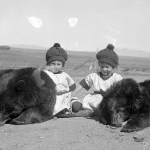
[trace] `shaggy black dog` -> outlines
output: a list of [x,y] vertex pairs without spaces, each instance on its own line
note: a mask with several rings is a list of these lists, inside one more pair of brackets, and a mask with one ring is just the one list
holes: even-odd
[[138,131],[150,126],[150,80],[146,80],[143,82],[137,83],[135,80],[128,78],[120,81],[116,83],[107,90],[101,103],[99,106],[99,122],[104,124],[107,125],[118,127],[122,126],[123,122],[127,121],[127,122],[123,127],[120,132],[129,132]]
[[29,124],[38,123],[49,120],[53,117],[53,113],[54,107],[56,101],[56,97],[55,84],[44,71],[41,71],[34,68],[24,68],[20,69],[15,69],[1,70],[0,73],[0,126],[4,125],[5,123],[16,124],[20,125],[23,124]]

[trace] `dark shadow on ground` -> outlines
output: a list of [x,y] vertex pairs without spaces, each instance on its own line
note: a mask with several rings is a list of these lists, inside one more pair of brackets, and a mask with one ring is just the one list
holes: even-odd
[[95,113],[91,110],[87,109],[81,109],[83,110],[79,110],[77,113],[71,112],[67,112],[67,114],[65,110],[64,112],[64,110],[57,114],[55,117],[60,118],[66,118],[79,117],[83,117],[88,119],[92,119],[96,121],[99,121],[99,116],[94,114]]

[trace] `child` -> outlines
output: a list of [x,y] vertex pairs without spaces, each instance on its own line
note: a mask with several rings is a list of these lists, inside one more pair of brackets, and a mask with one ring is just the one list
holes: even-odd
[[59,43],[55,43],[53,47],[52,47],[47,51],[46,56],[47,65],[44,69],[44,70],[50,77],[55,82],[56,86],[56,93],[57,91],[56,99],[56,103],[54,108],[54,112],[53,115],[55,115],[64,110],[69,110],[71,105],[71,92],[75,90],[76,86],[75,82],[74,81],[68,74],[63,71],[63,68],[65,65],[66,60],[67,62],[68,56],[65,50],[62,48],[61,47]]
[[124,78],[120,75],[116,73],[114,73],[114,69],[118,66],[118,62],[119,60],[118,56],[114,51],[114,47],[112,44],[108,44],[106,48],[98,52],[96,55],[97,61],[98,59],[99,72],[95,73],[92,73],[88,75],[79,83],[79,87],[76,89],[72,95],[72,96],[76,96],[82,89],[88,90],[92,88],[93,88],[94,92],[95,93],[88,94],[88,95],[84,97],[82,104],[83,105],[82,108],[84,109],[88,109],[95,113],[96,115],[98,112],[98,106],[102,100],[103,96],[105,93],[105,92],[113,83],[123,79]]

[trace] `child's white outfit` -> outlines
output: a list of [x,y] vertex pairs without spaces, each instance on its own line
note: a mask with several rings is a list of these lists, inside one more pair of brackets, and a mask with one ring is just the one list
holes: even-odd
[[123,78],[122,76],[116,73],[112,73],[110,77],[109,75],[109,78],[104,79],[101,75],[101,73],[92,73],[90,74],[83,79],[80,83],[81,86],[87,90],[89,90],[91,88],[93,89],[94,93],[88,94],[88,95],[84,97],[83,101],[82,105],[83,103],[83,108],[87,108],[92,110],[96,110],[98,107],[98,106],[102,100],[103,96],[103,95],[108,88],[115,82],[122,80]]
[[[55,82],[56,86],[57,95],[56,96],[56,103],[54,109],[53,115],[55,115],[61,111],[66,108],[67,109],[69,109],[71,104],[70,105],[71,97],[71,92],[69,92],[69,87],[70,87],[75,84],[74,80],[66,73],[62,71],[56,74],[53,73],[47,70],[42,70],[44,71],[48,74],[51,79]],[[63,92],[68,92],[64,94],[62,94],[60,93]]]

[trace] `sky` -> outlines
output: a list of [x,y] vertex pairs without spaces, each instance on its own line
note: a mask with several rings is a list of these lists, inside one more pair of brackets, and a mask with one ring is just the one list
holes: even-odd
[[150,52],[150,0],[0,0],[0,45],[33,45],[42,46],[47,48],[51,47],[55,43],[60,43],[62,47],[68,50],[83,51],[96,51],[102,49],[106,47],[108,43],[112,43],[118,48],[126,48]]

